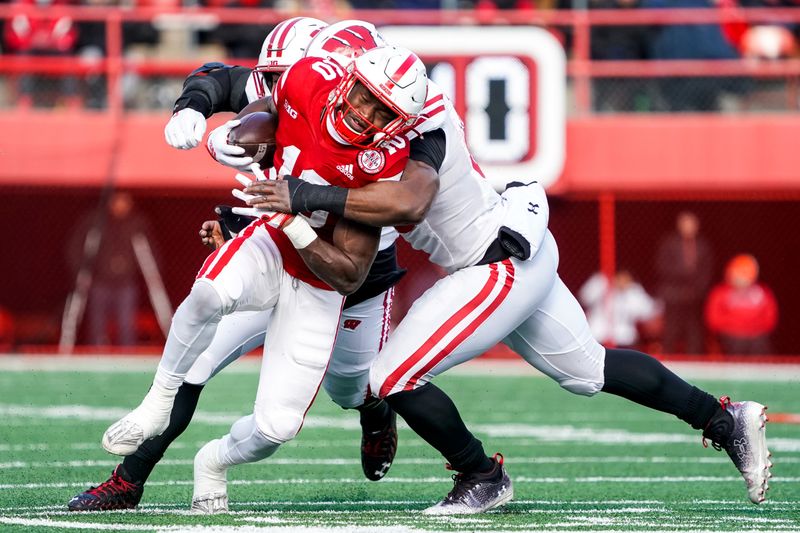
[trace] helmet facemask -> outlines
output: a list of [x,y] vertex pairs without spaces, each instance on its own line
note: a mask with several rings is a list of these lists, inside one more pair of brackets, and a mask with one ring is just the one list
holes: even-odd
[[[416,121],[417,115],[409,115],[387,98],[353,67],[352,62],[345,76],[331,95],[325,114],[324,119],[330,121],[337,134],[350,144],[362,148],[374,148],[388,144],[396,137],[403,134]],[[366,117],[360,113],[350,100],[353,91],[357,83],[363,86],[364,90],[396,116],[381,127]],[[367,125],[363,131],[355,131],[345,118],[350,114],[355,115],[359,121]]]

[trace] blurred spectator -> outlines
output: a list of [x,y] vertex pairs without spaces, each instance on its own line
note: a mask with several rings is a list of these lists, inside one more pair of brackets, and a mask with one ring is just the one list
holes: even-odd
[[[593,26],[591,30],[591,60],[642,60],[647,58],[648,27],[629,26]],[[629,111],[650,106],[642,103],[646,96],[647,85],[640,80],[623,78],[612,79],[606,78],[596,78],[593,83],[594,109],[601,111]],[[589,9],[633,9],[639,7],[639,0],[589,0]]]
[[773,293],[765,284],[758,282],[759,266],[753,255],[741,254],[731,259],[726,268],[724,281],[716,285],[712,290],[706,303],[705,318],[708,329],[717,336],[725,354],[768,354],[772,352],[769,337],[777,325],[778,313],[777,303]]
[[578,294],[580,300],[587,311],[587,316],[593,336],[604,345],[626,348],[636,347],[639,340],[638,327],[639,323],[650,320],[659,312],[657,304],[627,270],[620,270],[610,282],[604,274],[599,272],[591,276],[581,288]]
[[15,320],[13,314],[7,309],[1,306],[0,307],[0,351],[8,352],[15,346]]
[[415,9],[419,10],[428,9],[441,9],[448,0],[351,0],[349,3],[353,9]]
[[663,239],[658,248],[656,266],[659,279],[659,297],[664,303],[664,328],[663,349],[665,353],[676,353],[682,343],[685,353],[696,354],[703,352],[704,342],[704,331],[702,319],[704,300],[711,281],[712,267],[712,256],[710,247],[704,238],[699,235],[700,223],[698,218],[694,213],[686,211],[680,213],[676,219],[676,231]]
[[[40,18],[29,16],[25,11],[31,6],[45,7],[71,3],[66,0],[16,0],[12,5],[12,14],[5,24],[3,34],[3,48],[11,53],[26,56],[68,56],[73,53],[78,35],[78,31],[71,17],[65,15]],[[18,104],[23,107],[33,105],[44,107],[51,107],[57,105],[76,105],[76,79],[71,76],[61,76],[54,78],[43,75],[22,75],[18,81]]]
[[[650,45],[650,56],[657,60],[714,60],[737,59],[741,56],[726,38],[720,24],[661,25],[658,30],[653,30]],[[722,92],[741,93],[745,92],[750,83],[740,78],[720,77],[674,77],[660,80],[661,96],[668,111],[716,111],[720,109],[719,97]],[[642,8],[708,8],[717,7],[719,0],[642,0]]]
[[[737,17],[738,20],[729,21],[721,26],[726,37],[744,57],[759,59],[775,59],[791,57],[797,53],[797,41],[793,33],[798,28],[796,24],[783,22],[776,18],[774,22],[762,21],[758,24],[750,25],[742,17]],[[721,7],[735,14],[739,7],[751,8],[760,7],[797,7],[795,0],[720,0]]]
[[[91,285],[87,305],[89,324],[89,343],[96,345],[112,345],[131,346],[137,344],[136,317],[139,299],[139,285],[138,280],[139,264],[134,248],[133,240],[139,235],[147,239],[150,232],[146,219],[135,211],[131,195],[126,192],[115,192],[103,208],[104,213],[90,213],[75,231],[68,249],[68,256],[74,268],[91,268]],[[95,257],[90,262],[85,255],[85,245],[90,231],[99,231],[99,243]],[[110,334],[112,318],[115,322],[117,334],[116,342],[112,342]]]

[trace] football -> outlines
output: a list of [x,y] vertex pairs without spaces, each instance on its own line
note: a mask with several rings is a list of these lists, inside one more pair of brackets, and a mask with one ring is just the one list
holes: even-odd
[[275,136],[277,125],[277,117],[267,112],[255,112],[241,117],[241,123],[230,131],[228,138],[228,144],[244,147],[246,155],[251,157],[263,168],[269,168],[273,166],[273,159],[275,151]]

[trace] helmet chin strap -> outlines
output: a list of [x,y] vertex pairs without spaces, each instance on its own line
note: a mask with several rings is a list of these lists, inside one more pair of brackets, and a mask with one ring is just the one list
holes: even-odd
[[334,117],[335,113],[328,113],[325,122],[326,129],[329,134],[333,139],[336,142],[340,144],[348,146],[352,144],[347,141],[339,134],[334,125]]
[[[328,132],[335,141],[340,144],[350,146],[357,146],[344,138],[336,129],[334,122],[335,122],[336,111],[334,109],[334,112],[328,113],[325,121],[325,125]],[[356,132],[342,117],[341,123],[351,132],[358,137],[359,132]],[[378,138],[378,136],[385,136],[380,132],[375,134],[374,138]]]

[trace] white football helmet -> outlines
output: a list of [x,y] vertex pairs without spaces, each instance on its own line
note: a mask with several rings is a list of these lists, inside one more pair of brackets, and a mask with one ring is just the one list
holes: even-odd
[[[392,46],[383,46],[365,52],[348,64],[345,75],[331,95],[325,111],[324,119],[330,122],[337,133],[347,142],[353,145],[365,148],[371,148],[387,144],[396,137],[405,133],[415,124],[426,101],[428,80],[425,66],[419,58],[408,49]],[[360,83],[373,95],[398,116],[383,127],[379,127],[357,111],[347,98],[356,84]],[[368,125],[363,131],[356,131],[343,119],[351,112]]]
[[332,58],[344,68],[355,58],[372,49],[386,45],[385,41],[380,35],[374,25],[368,22],[357,20],[344,20],[330,25],[319,31],[308,46],[306,52],[306,57]]
[[273,75],[282,73],[304,56],[309,43],[318,32],[327,26],[326,22],[310,17],[295,17],[279,23],[267,36],[263,42],[256,67],[252,70],[257,94],[260,98],[264,96],[271,90]]

